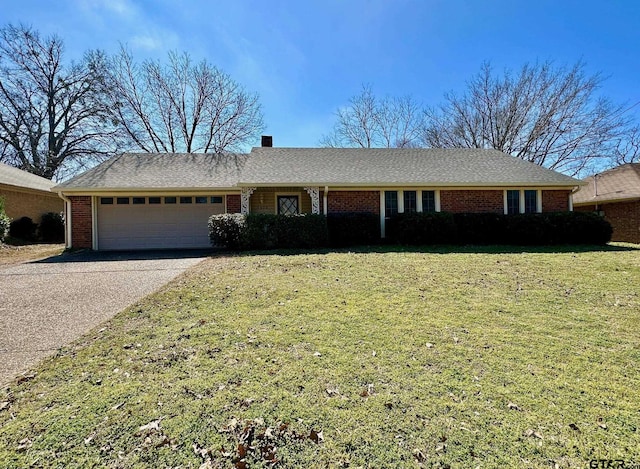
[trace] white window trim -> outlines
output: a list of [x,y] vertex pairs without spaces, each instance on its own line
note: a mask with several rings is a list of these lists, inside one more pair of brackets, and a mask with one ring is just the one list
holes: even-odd
[[301,212],[302,208],[301,206],[302,202],[302,196],[301,198],[302,193],[300,192],[275,192],[274,194],[275,212],[276,216],[278,213],[278,197],[281,196],[297,196],[298,200],[298,214],[303,213]]
[[518,191],[519,195],[519,213],[524,215],[525,211],[525,191],[529,191],[531,190],[536,191],[536,209],[535,213],[542,213],[542,189],[532,188],[521,189],[519,188],[508,188],[503,190],[503,212],[506,216],[508,213],[507,195],[508,191]]

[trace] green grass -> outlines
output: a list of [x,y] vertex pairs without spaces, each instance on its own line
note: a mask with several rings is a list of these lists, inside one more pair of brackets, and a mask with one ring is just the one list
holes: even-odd
[[619,459],[640,462],[640,251],[629,249],[582,250],[470,248],[449,252],[445,248],[418,252],[384,249],[379,252],[252,255],[212,258],[41,365],[33,378],[13,383],[0,399],[8,403],[0,413],[0,467],[201,467],[246,467],[266,467],[276,459],[281,467],[588,467],[590,459]]

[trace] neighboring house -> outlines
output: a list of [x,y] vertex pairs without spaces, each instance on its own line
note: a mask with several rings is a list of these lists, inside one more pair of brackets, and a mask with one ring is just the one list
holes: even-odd
[[51,188],[55,185],[52,181],[5,164],[0,163],[0,197],[4,198],[6,212],[9,217],[15,220],[24,217],[30,217],[35,223],[39,223],[42,215],[49,212],[61,213],[63,209],[63,202],[56,193],[51,192]]
[[213,213],[311,213],[370,212],[379,215],[381,234],[384,238],[386,218],[398,212],[425,211],[517,213],[572,210],[571,194],[582,182],[494,150],[462,149],[353,149],[331,148],[273,148],[264,146],[242,155],[182,154],[122,154],[54,188],[67,201],[69,246],[104,250],[203,247],[209,246],[207,219]]
[[640,243],[640,163],[628,163],[585,179],[586,184],[574,196],[574,203],[576,210],[585,211],[594,211],[600,213],[613,227],[612,240],[635,243]]

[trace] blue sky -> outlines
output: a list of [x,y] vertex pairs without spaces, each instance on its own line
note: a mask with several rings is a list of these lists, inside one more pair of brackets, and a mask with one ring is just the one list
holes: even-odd
[[567,0],[432,0],[257,0],[251,1],[145,0],[1,0],[1,23],[25,23],[45,34],[55,33],[64,38],[70,58],[79,58],[84,50],[96,48],[115,53],[121,42],[127,44],[137,59],[165,57],[168,50],[188,51],[196,59],[205,58],[225,71],[249,90],[259,92],[267,126],[266,134],[273,134],[275,146],[317,146],[321,136],[331,130],[335,111],[360,91],[363,84],[369,84],[378,96],[412,95],[426,105],[437,105],[445,92],[463,90],[466,81],[478,71],[483,61],[489,60],[497,70],[519,68],[523,63],[552,59],[559,65],[584,60],[590,73],[601,72],[608,77],[600,92],[618,102],[639,103],[640,95],[640,0],[579,1]]

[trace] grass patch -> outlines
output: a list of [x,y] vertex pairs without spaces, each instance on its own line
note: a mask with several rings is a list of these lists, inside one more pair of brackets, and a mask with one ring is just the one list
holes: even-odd
[[64,244],[39,244],[29,243],[14,239],[9,239],[6,244],[0,243],[0,266],[14,264],[36,260],[48,257],[60,255],[64,249]]
[[453,253],[440,248],[414,253],[385,247],[381,252],[351,252],[223,257],[209,259],[156,294],[126,310],[103,327],[40,365],[34,378],[13,383],[0,398],[0,467],[141,467],[246,467],[277,465],[284,467],[588,467],[590,459],[617,459],[640,462],[640,256],[637,250],[620,247],[601,251],[546,252],[542,249],[465,248]]

